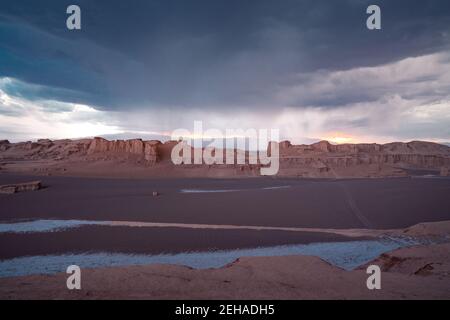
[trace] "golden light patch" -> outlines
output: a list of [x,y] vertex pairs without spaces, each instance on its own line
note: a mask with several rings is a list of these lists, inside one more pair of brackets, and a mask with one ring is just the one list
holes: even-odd
[[351,143],[355,143],[355,138],[349,135],[343,133],[337,132],[333,133],[330,133],[325,137],[321,139],[326,140],[332,143],[339,144]]

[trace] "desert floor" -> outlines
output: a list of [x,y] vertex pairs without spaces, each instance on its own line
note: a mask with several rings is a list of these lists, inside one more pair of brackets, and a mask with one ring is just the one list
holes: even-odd
[[382,266],[381,290],[368,290],[366,284],[367,275],[364,268],[351,271],[346,271],[332,266],[316,257],[300,256],[241,258],[232,264],[220,269],[196,270],[181,266],[167,265],[156,265],[82,270],[82,289],[69,291],[66,287],[67,274],[25,276],[0,279],[0,298],[5,299],[450,299],[450,246],[447,244],[428,247],[417,247],[402,249],[384,255],[377,261],[371,262]]
[[[0,184],[4,184],[37,180],[41,180],[46,188],[35,192],[27,192],[10,195],[0,194],[0,221],[24,219],[74,219],[160,222],[173,223],[223,224],[234,225],[321,228],[362,228],[379,229],[402,228],[422,222],[450,220],[450,178],[390,178],[337,180],[321,179],[277,179],[261,178],[239,179],[152,179],[142,180],[56,177],[45,177],[7,174],[0,174]],[[206,190],[226,190],[232,192],[182,193],[181,190],[201,191]],[[152,191],[157,191],[161,196],[152,197]]]
[[[0,262],[14,258],[89,252],[113,252],[133,254],[159,254],[264,247],[279,245],[368,240],[383,234],[407,236],[450,238],[450,225],[443,220],[450,220],[450,179],[429,177],[331,180],[325,179],[157,179],[139,180],[63,177],[42,177],[0,173],[0,185],[41,179],[45,188],[41,190],[0,196],[0,224],[41,219],[113,221],[116,225],[86,225],[56,232],[14,233],[0,231]],[[348,272],[312,256],[243,257],[224,267],[199,270],[183,266],[155,265],[83,269],[83,290],[72,293],[66,289],[66,273],[0,278],[0,299],[52,298],[60,299],[73,298],[148,298],[152,299],[171,298],[299,299],[303,298],[372,299],[437,298],[450,300],[450,244],[443,243],[405,248],[384,254],[374,261],[383,269],[382,290],[368,290],[365,282],[368,276],[363,267]],[[150,223],[143,228],[126,226],[123,222]],[[151,196],[155,190],[159,196]]]

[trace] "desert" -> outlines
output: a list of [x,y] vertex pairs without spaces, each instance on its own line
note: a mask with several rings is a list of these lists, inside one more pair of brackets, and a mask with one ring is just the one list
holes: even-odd
[[[126,140],[108,140],[97,137],[92,139],[70,140],[56,140],[42,139],[32,142],[11,143],[7,140],[0,141],[0,171],[5,172],[21,172],[42,175],[52,175],[145,178],[160,177],[207,177],[212,178],[249,177],[259,176],[262,164],[249,162],[249,151],[234,149],[235,158],[242,154],[246,164],[174,164],[171,157],[172,149],[178,145],[178,141],[167,141],[134,139]],[[368,144],[346,144],[334,145],[325,140],[309,145],[293,145],[288,141],[270,142],[265,153],[270,154],[274,143],[279,147],[279,170],[275,176],[282,177],[330,178],[411,176],[415,170],[446,176],[450,165],[450,147],[432,142],[414,141],[406,143]],[[190,154],[197,153],[195,149]]]
[[[57,316],[80,310],[80,317],[96,317],[70,302],[62,314],[41,302],[29,308],[10,300],[151,300],[139,303],[145,316],[157,319],[230,318],[250,315],[254,318],[302,318],[310,306],[313,316],[329,312],[334,319],[342,308],[344,317],[393,316],[384,302],[367,302],[361,312],[348,303],[299,301],[303,300],[416,300],[407,304],[398,302],[400,318],[423,311],[428,320],[443,304],[423,305],[418,300],[450,300],[450,2],[446,0],[377,0],[314,0],[194,0],[78,1],[71,5],[49,0],[2,0],[0,7],[0,297],[16,316],[22,309]],[[106,310],[128,317],[139,309],[112,302],[110,307],[100,306],[101,318]]]
[[[449,286],[450,260],[448,243],[429,246],[415,246],[386,253],[368,264],[378,263],[383,270],[382,290],[368,291],[365,284],[367,276],[364,266],[349,271],[338,268],[316,257],[308,256],[256,257],[249,258],[243,257],[224,267],[202,270],[173,265],[158,265],[87,269],[83,274],[85,286],[80,291],[68,291],[64,286],[67,274],[63,273],[51,275],[39,275],[5,278],[0,278],[0,296],[4,299],[230,299],[411,299],[448,299],[450,292]],[[423,236],[429,236],[428,231],[434,236],[448,235],[450,225],[447,221],[445,228],[436,233],[434,224],[421,224],[418,228],[412,227],[407,232],[418,232]],[[398,230],[399,234],[405,230]],[[325,281],[327,286],[323,287]]]
[[[0,298],[5,299],[444,299],[450,298],[449,256],[450,218],[450,180],[443,172],[449,161],[449,147],[425,142],[400,143],[383,145],[334,145],[322,142],[309,146],[293,146],[287,142],[280,143],[280,173],[271,177],[258,175],[258,165],[215,165],[175,166],[168,157],[176,142],[112,141],[97,139],[53,141],[43,140],[33,143],[3,144],[0,185],[9,186],[39,181],[40,189],[0,195]],[[65,268],[70,264],[81,265],[84,283],[79,293],[65,289]],[[372,264],[380,266],[382,273],[382,290],[371,291],[366,288],[366,267]]]

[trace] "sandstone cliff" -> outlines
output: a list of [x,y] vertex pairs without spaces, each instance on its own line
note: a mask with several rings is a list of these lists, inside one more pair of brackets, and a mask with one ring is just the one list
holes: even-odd
[[[139,139],[110,141],[97,137],[92,139],[68,140],[55,140],[41,139],[35,142],[11,143],[7,140],[0,140],[0,171],[27,171],[29,166],[35,172],[55,173],[68,171],[74,174],[83,171],[89,176],[89,170],[113,175],[120,171],[124,173],[141,170],[137,176],[205,176],[212,177],[259,176],[260,164],[232,165],[186,165],[176,166],[170,161],[171,150],[178,142],[172,141],[162,143],[156,140],[146,141]],[[369,144],[349,144],[333,145],[326,141],[322,141],[309,145],[293,145],[288,141],[279,142],[280,158],[279,176],[302,177],[367,177],[400,176],[412,174],[414,170],[423,170],[447,177],[450,166],[450,147],[430,142],[415,141],[407,143]],[[275,141],[268,145],[269,154]],[[235,155],[242,151],[235,150]],[[248,158],[248,153],[244,156]]]
[[7,160],[67,160],[72,158],[83,157],[87,160],[102,160],[118,158],[125,158],[130,155],[137,159],[141,159],[148,163],[153,164],[158,161],[158,146],[162,143],[158,141],[144,141],[140,139],[110,141],[97,137],[92,139],[72,140],[57,140],[53,141],[46,139],[41,139],[36,142],[30,142],[10,143],[6,140],[0,141],[0,159]]
[[105,139],[96,137],[91,142],[87,151],[88,154],[95,154],[99,153],[106,154],[132,154],[142,158],[146,161],[150,163],[156,163],[158,160],[158,145],[162,143],[158,141],[144,141],[140,139],[124,140],[109,141]]
[[[450,167],[450,148],[444,145],[429,142],[415,141],[404,143],[399,142],[384,144],[349,144],[333,145],[326,141],[322,141],[309,145],[293,145],[288,141],[279,142],[281,175],[304,175],[311,176],[318,175],[334,177],[345,176],[353,176],[347,172],[352,169],[356,176],[379,176],[406,175],[405,170],[417,169],[432,170],[446,172],[446,168]],[[272,142],[268,149],[269,153],[273,144],[277,142]]]

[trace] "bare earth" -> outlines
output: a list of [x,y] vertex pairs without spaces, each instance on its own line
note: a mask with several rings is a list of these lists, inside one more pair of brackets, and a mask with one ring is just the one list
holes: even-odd
[[[346,271],[333,266],[316,257],[300,256],[241,258],[226,267],[217,269],[197,270],[181,266],[165,265],[156,265],[82,270],[82,289],[78,291],[69,291],[66,287],[67,274],[62,273],[50,276],[42,275],[7,278],[0,279],[0,299],[7,299],[450,299],[450,244],[437,244],[428,246],[420,246],[401,249],[382,255],[371,263],[379,265],[382,271],[381,290],[368,290],[366,286],[367,275],[364,266],[352,271]],[[422,224],[400,231],[393,231],[398,234],[429,236],[450,236],[450,221],[440,223]]]
[[[143,141],[139,139],[110,141],[97,138],[93,139],[11,143],[5,140],[0,141],[0,184],[5,194],[0,195],[0,222],[42,219],[76,219],[117,221],[118,227],[88,226],[65,232],[17,235],[4,233],[0,237],[1,243],[0,258],[6,259],[29,255],[98,250],[152,253],[163,252],[182,252],[189,249],[225,248],[344,240],[348,237],[372,237],[385,232],[398,235],[450,237],[450,212],[449,147],[433,143],[417,141],[407,143],[330,145],[326,140],[310,145],[291,145],[288,141],[280,142],[280,170],[277,177],[259,177],[261,164],[229,165],[173,165],[169,156],[176,142]],[[0,299],[328,299],[450,299],[450,243],[401,249],[384,255],[373,261],[382,268],[382,290],[368,290],[366,286],[367,275],[364,267],[351,271],[342,270],[315,257],[301,256],[269,257],[244,257],[225,267],[217,269],[197,270],[175,265],[155,265],[82,270],[82,291],[69,291],[66,287],[67,274],[25,276],[0,279]],[[124,226],[126,222],[147,224],[159,229],[151,234]],[[37,191],[16,193],[24,188],[19,184],[37,180],[42,182]],[[184,193],[184,190],[237,190],[223,193]]]
[[[136,266],[121,268],[90,269],[82,271],[82,289],[78,291],[70,291],[65,287],[67,275],[63,274],[48,276],[34,276],[0,279],[0,299],[7,299],[450,299],[450,245],[434,245],[433,248],[411,248],[395,251],[378,261],[383,263],[382,283],[382,290],[368,290],[366,286],[367,275],[364,270],[345,271],[332,266],[316,257],[300,256],[242,258],[227,267],[219,269],[196,270],[181,266],[163,265]],[[389,261],[397,261],[398,267]]]
[[[27,219],[70,219],[192,224],[310,228],[352,229],[356,228],[371,229],[383,229],[404,228],[422,222],[450,220],[450,178],[403,178],[315,179],[271,178],[265,177],[249,179],[123,179],[57,177],[40,177],[44,189],[14,194],[0,194],[0,220],[5,222]],[[9,174],[0,174],[0,185],[37,180],[36,176]],[[183,189],[196,190],[238,190],[234,192],[212,193],[181,193]],[[159,191],[159,196],[153,198],[152,191]]]

